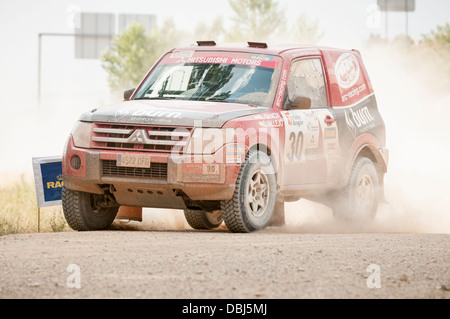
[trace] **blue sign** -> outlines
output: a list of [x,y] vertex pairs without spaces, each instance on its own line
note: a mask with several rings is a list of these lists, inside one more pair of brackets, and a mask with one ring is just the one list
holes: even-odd
[[61,204],[61,194],[63,185],[62,164],[62,157],[42,157],[40,158],[33,158],[33,167],[35,180],[35,184],[38,203],[38,207],[52,206]]

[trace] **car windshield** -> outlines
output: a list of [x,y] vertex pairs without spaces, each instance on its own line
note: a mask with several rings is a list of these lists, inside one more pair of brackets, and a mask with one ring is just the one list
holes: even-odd
[[271,107],[274,97],[280,69],[259,65],[262,63],[252,63],[246,62],[242,59],[221,58],[195,59],[202,61],[235,62],[233,63],[189,63],[189,61],[182,63],[160,63],[145,80],[135,95],[134,99],[170,99],[204,101],[231,102],[266,107]]

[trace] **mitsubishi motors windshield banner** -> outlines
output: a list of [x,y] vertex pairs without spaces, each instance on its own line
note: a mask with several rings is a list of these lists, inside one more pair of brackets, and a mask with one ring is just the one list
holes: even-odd
[[230,64],[243,65],[258,66],[278,69],[281,67],[282,61],[280,57],[268,54],[234,52],[205,51],[185,50],[177,50],[165,56],[161,63],[201,63],[224,64]]
[[63,184],[62,171],[62,157],[39,157],[39,158],[32,158],[36,191],[38,207],[42,207],[53,206],[61,204],[61,193]]

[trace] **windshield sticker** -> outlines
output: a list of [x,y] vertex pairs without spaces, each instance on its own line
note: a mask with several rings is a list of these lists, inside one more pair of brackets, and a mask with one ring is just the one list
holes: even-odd
[[274,61],[270,61],[251,59],[242,58],[222,57],[209,56],[205,57],[191,57],[185,62],[190,63],[197,63],[230,64],[244,65],[255,66],[259,66],[271,68],[277,68],[278,63]]
[[190,50],[184,51],[174,51],[170,56],[170,58],[174,59],[178,59],[177,63],[178,62],[185,62],[195,54],[195,52],[194,50]]
[[273,61],[274,56],[273,55],[255,54],[251,54],[249,57],[249,59],[253,60],[268,61],[268,62]]
[[224,57],[219,57],[209,56],[207,57],[191,57],[185,62],[190,63],[207,63],[220,64],[224,64],[228,63],[228,58]]
[[220,53],[211,53],[214,55],[209,55],[205,56],[201,55],[195,55],[196,51],[174,51],[164,59],[161,63],[200,63],[223,64],[231,64],[240,65],[257,66],[278,69],[276,68],[280,68],[281,62],[275,59],[275,56],[270,55],[258,54],[252,54],[244,56],[241,54],[237,56],[233,57],[227,56],[220,56]]

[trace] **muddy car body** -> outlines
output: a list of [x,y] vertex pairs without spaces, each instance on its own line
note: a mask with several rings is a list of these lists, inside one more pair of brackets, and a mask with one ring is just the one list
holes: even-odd
[[336,216],[348,218],[370,217],[375,214],[378,202],[383,195],[383,177],[387,170],[388,152],[385,146],[385,126],[378,109],[373,89],[359,51],[305,46],[268,46],[264,43],[232,44],[219,46],[212,42],[199,42],[197,46],[173,49],[164,54],[135,89],[125,92],[125,101],[109,107],[96,109],[82,115],[70,135],[63,156],[63,209],[70,226],[79,230],[105,229],[114,219],[119,207],[149,207],[183,209],[187,220],[192,227],[201,229],[217,227],[223,221],[232,232],[249,232],[274,224],[283,224],[284,202],[307,198],[329,205]]

